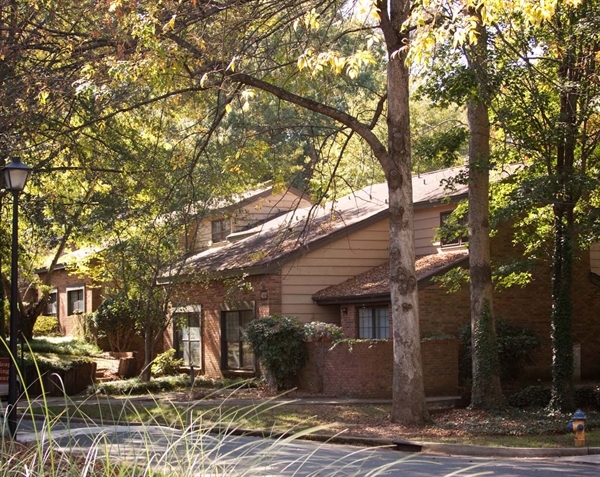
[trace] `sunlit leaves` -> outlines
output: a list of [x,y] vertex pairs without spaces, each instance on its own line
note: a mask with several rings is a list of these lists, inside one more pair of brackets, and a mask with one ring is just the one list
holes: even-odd
[[375,60],[370,50],[361,50],[349,56],[342,56],[341,53],[334,51],[327,51],[318,53],[312,48],[308,48],[298,59],[298,68],[301,70],[308,70],[313,77],[321,72],[327,67],[336,74],[346,73],[350,78],[355,79],[363,67],[370,64],[374,64]]

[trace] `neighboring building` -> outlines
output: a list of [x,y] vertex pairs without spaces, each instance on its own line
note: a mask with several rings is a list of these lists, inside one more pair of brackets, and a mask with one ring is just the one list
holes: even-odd
[[[51,282],[54,288],[50,291],[46,308],[42,315],[57,316],[61,330],[64,335],[73,335],[78,333],[81,328],[80,315],[96,310],[102,300],[100,287],[89,277],[84,277],[70,270],[70,264],[83,259],[94,251],[93,249],[81,249],[64,255],[63,261],[56,266],[53,272]],[[47,268],[36,271],[42,281],[47,272]]]
[[[193,329],[180,331],[195,336],[193,366],[212,378],[226,374],[253,375],[255,359],[243,337],[243,328],[251,319],[277,314],[298,316],[302,322],[321,321],[340,324],[348,338],[389,338],[391,326],[388,274],[389,228],[386,183],[370,186],[321,207],[298,209],[245,231],[244,238],[221,247],[202,251],[188,258],[189,278],[179,277],[176,302],[184,305],[176,311],[186,314],[193,310]],[[459,168],[413,176],[414,222],[421,331],[424,341],[422,350],[425,367],[426,392],[435,395],[456,394],[458,361],[457,332],[471,318],[467,286],[452,295],[431,279],[453,267],[468,267],[467,238],[459,235],[442,243],[436,236],[436,230],[468,192],[465,184],[446,190],[441,183],[457,175]],[[324,393],[382,397],[391,393],[391,341],[369,351],[355,347],[353,353],[315,351],[323,360],[337,355],[334,361],[308,367],[300,385]],[[550,267],[541,263],[531,285],[495,293],[495,309],[499,317],[528,326],[545,340],[536,356],[536,365],[528,370],[533,377],[548,378],[550,370]],[[600,327],[596,309],[600,309],[600,290],[590,278],[590,253],[584,252],[586,267],[577,267],[574,335],[581,347],[580,373],[586,377],[600,375],[600,365],[594,357],[599,333],[588,332]],[[492,240],[493,256],[496,260],[512,259],[523,253],[512,244],[509,227],[503,227]]]

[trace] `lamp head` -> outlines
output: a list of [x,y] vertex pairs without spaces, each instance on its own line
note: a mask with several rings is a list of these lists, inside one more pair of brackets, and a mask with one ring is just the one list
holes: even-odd
[[14,157],[4,168],[4,178],[7,189],[13,192],[19,192],[23,190],[30,175],[33,169],[29,166],[22,163],[20,157]]

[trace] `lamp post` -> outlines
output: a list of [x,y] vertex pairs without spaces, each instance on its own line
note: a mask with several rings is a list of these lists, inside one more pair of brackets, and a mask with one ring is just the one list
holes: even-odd
[[17,359],[18,321],[18,311],[17,307],[18,295],[18,202],[19,194],[24,188],[32,168],[22,163],[19,157],[17,157],[4,167],[4,178],[6,189],[13,193],[12,241],[11,283],[10,310],[10,355],[8,406],[8,422],[10,434],[13,439],[16,438],[17,426],[17,414],[16,410],[17,400],[17,371],[16,367]]

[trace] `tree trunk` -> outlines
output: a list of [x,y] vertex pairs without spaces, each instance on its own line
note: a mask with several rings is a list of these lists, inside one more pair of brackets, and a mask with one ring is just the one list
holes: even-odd
[[388,55],[387,93],[388,103],[388,149],[384,146],[373,132],[372,127],[339,110],[305,97],[299,96],[284,89],[241,72],[231,72],[230,77],[234,80],[270,93],[283,100],[334,119],[352,130],[365,140],[380,163],[388,181],[390,218],[390,283],[394,352],[392,421],[410,425],[420,425],[430,420],[425,400],[420,343],[417,279],[414,266],[415,258],[413,223],[409,109],[409,73],[406,64],[406,51],[408,32],[403,31],[403,25],[410,13],[410,3],[406,0],[377,0],[381,21],[380,26],[385,39]]
[[478,42],[467,49],[469,66],[476,80],[477,88],[475,95],[467,101],[467,112],[469,128],[469,183],[468,192],[469,262],[471,312],[472,386],[471,407],[479,409],[496,409],[504,406],[504,399],[501,388],[499,359],[493,303],[493,292],[491,266],[489,208],[490,134],[490,124],[488,107],[491,95],[487,67],[488,58],[487,35],[479,10],[472,8],[468,12],[478,20],[477,30]]
[[152,325],[147,325],[144,330],[144,364],[140,376],[142,382],[149,382],[151,378],[151,368],[152,362],[154,358],[154,343]]
[[573,393],[573,359],[572,318],[572,282],[573,260],[573,210],[557,204],[554,208],[555,213],[554,224],[554,254],[552,272],[552,326],[551,331],[553,355],[552,366],[552,395],[550,408],[558,411],[569,412],[573,411],[575,407]]
[[[560,111],[558,129],[560,135],[557,142],[554,204],[553,208],[554,218],[554,242],[552,276],[552,344],[553,350],[552,373],[553,379],[550,409],[569,412],[574,409],[572,321],[573,317],[572,298],[572,283],[575,237],[574,208],[580,197],[579,187],[576,182],[574,174],[578,130],[577,123],[579,94],[575,88],[565,87],[560,89]],[[581,79],[581,65],[576,50],[576,45],[572,42],[566,42],[558,73],[561,83],[565,85],[577,84]],[[566,24],[570,29],[577,28],[571,22],[577,25],[577,20],[572,16]]]
[[469,231],[469,263],[471,310],[472,368],[473,373],[471,406],[478,409],[496,409],[504,406],[504,398],[501,390],[499,361],[495,321],[493,310],[492,281],[490,257],[489,218],[489,182],[490,128],[488,110],[482,101],[473,100],[468,102],[468,119],[470,132],[469,149],[469,189],[468,193],[469,207],[468,215]]
[[401,34],[402,24],[409,14],[409,2],[402,0],[391,0],[388,8],[382,9],[382,27],[388,49],[387,81],[388,87],[388,153],[391,163],[385,171],[388,183],[390,219],[390,285],[393,331],[394,364],[393,369],[393,399],[391,421],[406,424],[422,424],[430,420],[425,400],[420,341],[417,281],[416,277],[413,220],[409,101],[409,72],[406,64],[405,42],[408,38]]

